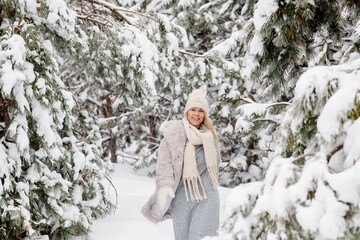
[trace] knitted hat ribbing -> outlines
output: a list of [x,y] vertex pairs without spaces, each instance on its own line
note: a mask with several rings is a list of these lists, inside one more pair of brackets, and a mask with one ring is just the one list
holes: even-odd
[[195,89],[189,96],[189,98],[186,104],[184,113],[186,114],[189,109],[193,107],[197,107],[202,108],[207,114],[208,112],[208,103],[202,90],[198,89]]

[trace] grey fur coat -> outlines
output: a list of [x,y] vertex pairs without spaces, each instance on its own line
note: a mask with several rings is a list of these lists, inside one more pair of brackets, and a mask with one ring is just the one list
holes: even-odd
[[[182,175],[183,162],[186,138],[184,126],[181,120],[173,120],[166,123],[163,133],[164,136],[160,144],[158,151],[158,157],[156,167],[156,189],[147,202],[143,207],[141,211],[143,215],[151,221],[157,223],[171,217],[168,211],[171,203],[171,197],[168,198],[165,209],[160,209],[157,202],[157,198],[158,190],[163,186],[168,186],[172,187],[175,193]],[[219,145],[216,141],[217,158],[219,167],[220,159],[220,154]]]

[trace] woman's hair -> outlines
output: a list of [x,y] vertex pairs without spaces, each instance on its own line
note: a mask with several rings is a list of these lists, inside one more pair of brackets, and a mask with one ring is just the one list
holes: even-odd
[[[206,127],[205,128],[209,129],[212,133],[215,140],[215,141],[219,142],[218,138],[216,134],[211,120],[208,116],[206,112],[204,112],[205,114],[203,122],[200,124],[202,124]],[[187,118],[187,114],[186,112],[185,116],[188,121],[189,121],[188,116]]]
[[207,129],[211,130],[211,131],[213,135],[215,140],[218,141],[219,141],[214,129],[213,125],[211,120],[206,113],[205,111],[205,114],[204,119],[202,123]]

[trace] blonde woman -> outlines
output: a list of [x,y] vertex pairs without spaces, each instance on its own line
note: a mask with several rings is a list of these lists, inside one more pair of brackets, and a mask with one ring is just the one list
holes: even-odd
[[183,120],[174,120],[167,123],[163,132],[164,136],[160,144],[158,151],[158,158],[156,168],[156,190],[142,209],[142,213],[151,221],[156,223],[168,218],[173,218],[174,235],[176,240],[196,240],[205,237],[215,235],[219,225],[219,194],[217,189],[218,185],[218,172],[220,160],[220,156],[218,140],[214,131],[212,123],[208,116],[208,104],[203,92],[198,89],[191,93],[185,107],[184,116]]

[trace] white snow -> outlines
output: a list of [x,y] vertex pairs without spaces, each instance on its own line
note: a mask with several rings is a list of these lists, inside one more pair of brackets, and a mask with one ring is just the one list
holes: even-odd
[[32,106],[33,108],[32,113],[33,117],[37,120],[37,124],[38,128],[37,132],[40,136],[44,136],[45,140],[49,146],[53,145],[56,141],[56,138],[55,133],[52,129],[52,126],[54,126],[54,123],[48,111],[38,100],[34,99],[32,99]]
[[170,32],[166,34],[166,38],[170,44],[169,45],[167,49],[167,54],[170,55],[173,53],[175,57],[179,55],[179,48],[178,50],[179,43],[177,39],[177,38],[174,33]]
[[263,40],[260,33],[256,33],[251,41],[250,45],[250,49],[249,53],[253,55],[262,55],[263,53],[264,44],[263,46]]
[[223,135],[228,134],[232,134],[234,130],[234,129],[232,125],[232,124],[229,123],[226,127],[221,130],[221,134]]
[[146,68],[145,70],[144,68],[144,79],[148,84],[150,91],[152,95],[156,95],[157,94],[155,86],[155,77],[153,73],[153,72]]
[[360,191],[359,189],[360,177],[358,173],[359,173],[360,167],[360,163],[358,160],[355,165],[339,173],[333,174],[326,174],[326,179],[329,183],[330,184],[332,189],[337,192],[338,196],[338,199],[344,202],[348,202],[353,204],[356,205],[359,203],[359,195]]
[[85,167],[86,163],[86,159],[84,154],[77,150],[73,156],[74,168],[74,173],[73,177],[75,180],[78,179],[79,174],[81,170]]
[[273,13],[277,11],[278,7],[277,1],[271,0],[259,0],[256,5],[255,7],[254,16],[254,25],[256,30],[259,31],[260,31],[263,26],[268,20]]
[[[302,105],[303,108],[312,110],[316,114],[321,114],[318,118],[317,125],[318,132],[325,141],[330,142],[337,136],[347,128],[343,120],[348,112],[355,108],[354,103],[354,99],[357,95],[357,93],[360,88],[359,77],[360,59],[358,59],[347,63],[331,67],[325,66],[318,66],[310,69],[301,75],[296,85],[295,92],[295,96],[292,102],[297,102]],[[284,121],[290,121],[290,127],[292,132],[295,133],[303,121],[302,116],[298,114],[296,118],[291,118],[291,116],[285,116]],[[321,96],[325,99],[319,99],[317,104],[314,104],[315,99],[314,94]],[[332,91],[336,91],[332,96],[328,93]],[[326,102],[324,106],[322,102]]]
[[226,215],[231,216],[236,209],[240,206],[244,206],[250,200],[251,196],[256,196],[260,194],[263,184],[260,182],[251,182],[251,183],[239,185],[231,191],[230,192],[227,199],[226,200]]
[[[172,221],[168,220],[155,224],[146,219],[141,213],[141,209],[155,189],[155,179],[145,176],[137,175],[128,165],[120,164],[115,164],[115,171],[112,176],[112,182],[117,189],[118,201],[116,212],[102,219],[95,220],[91,228],[92,232],[88,236],[87,240],[143,240],[147,239],[166,240],[174,240]],[[219,187],[221,206],[221,220],[224,218],[223,203],[226,199],[229,189],[221,187]],[[110,196],[115,197],[115,193],[113,190]]]
[[250,130],[253,125],[252,123],[246,120],[245,120],[242,116],[238,118],[236,122],[235,129],[236,131],[241,132],[246,132]]
[[225,58],[226,55],[231,52],[232,48],[236,46],[240,40],[241,39],[245,36],[245,32],[244,30],[240,30],[238,31],[232,32],[231,36],[227,39],[220,43],[216,45],[210,50],[209,50],[207,54],[212,55],[212,54],[220,56]]
[[24,74],[20,71],[16,69],[13,70],[12,68],[12,64],[10,61],[6,61],[6,62],[2,64],[2,66],[0,70],[1,76],[2,74],[0,81],[0,86],[2,87],[2,91],[6,96],[10,96],[10,94],[15,85],[18,81],[24,81],[26,78]]
[[238,107],[238,110],[240,110],[245,118],[251,118],[252,115],[260,115],[264,114],[266,110],[271,104],[272,103],[265,103],[267,104],[259,103],[246,103],[248,104],[244,104]]
[[[350,111],[353,106],[355,97],[360,86],[358,79],[359,75],[355,73],[353,76],[349,76],[348,84],[345,86],[340,86],[341,88],[329,99],[319,117],[317,126],[320,133],[324,139],[330,142],[333,135],[339,134],[341,127],[341,117],[345,115]],[[340,76],[339,75],[339,79],[344,80],[345,76]],[[340,78],[343,77],[343,79]]]
[[296,209],[296,218],[297,220],[304,230],[307,230],[315,232],[319,226],[319,222],[325,210],[324,209],[323,204],[316,200],[315,200],[311,202],[310,206],[306,207],[300,206]]
[[326,239],[337,239],[343,236],[343,232],[345,231],[346,225],[344,217],[349,207],[345,204],[338,201],[335,197],[333,192],[321,182],[320,182],[319,186],[317,190],[315,199],[319,199],[322,203],[326,210],[325,214],[321,216],[319,224],[319,231],[322,236]]
[[[37,3],[37,0],[23,0],[18,2],[20,6],[21,12],[26,12],[27,15],[31,14],[30,15],[32,16],[37,15],[37,9],[40,5],[40,3]],[[26,9],[25,7],[26,5]]]
[[360,141],[359,137],[360,127],[360,119],[357,119],[347,130],[347,137],[344,142],[344,151],[346,155],[346,159],[344,163],[344,167],[350,167],[354,162],[356,160],[360,158]]
[[220,113],[221,117],[225,118],[229,117],[230,113],[230,109],[229,105],[225,105],[225,107],[224,105],[220,111]]
[[193,0],[180,0],[178,4],[178,6],[182,7],[186,8],[184,7],[189,7],[195,3],[195,1]]

